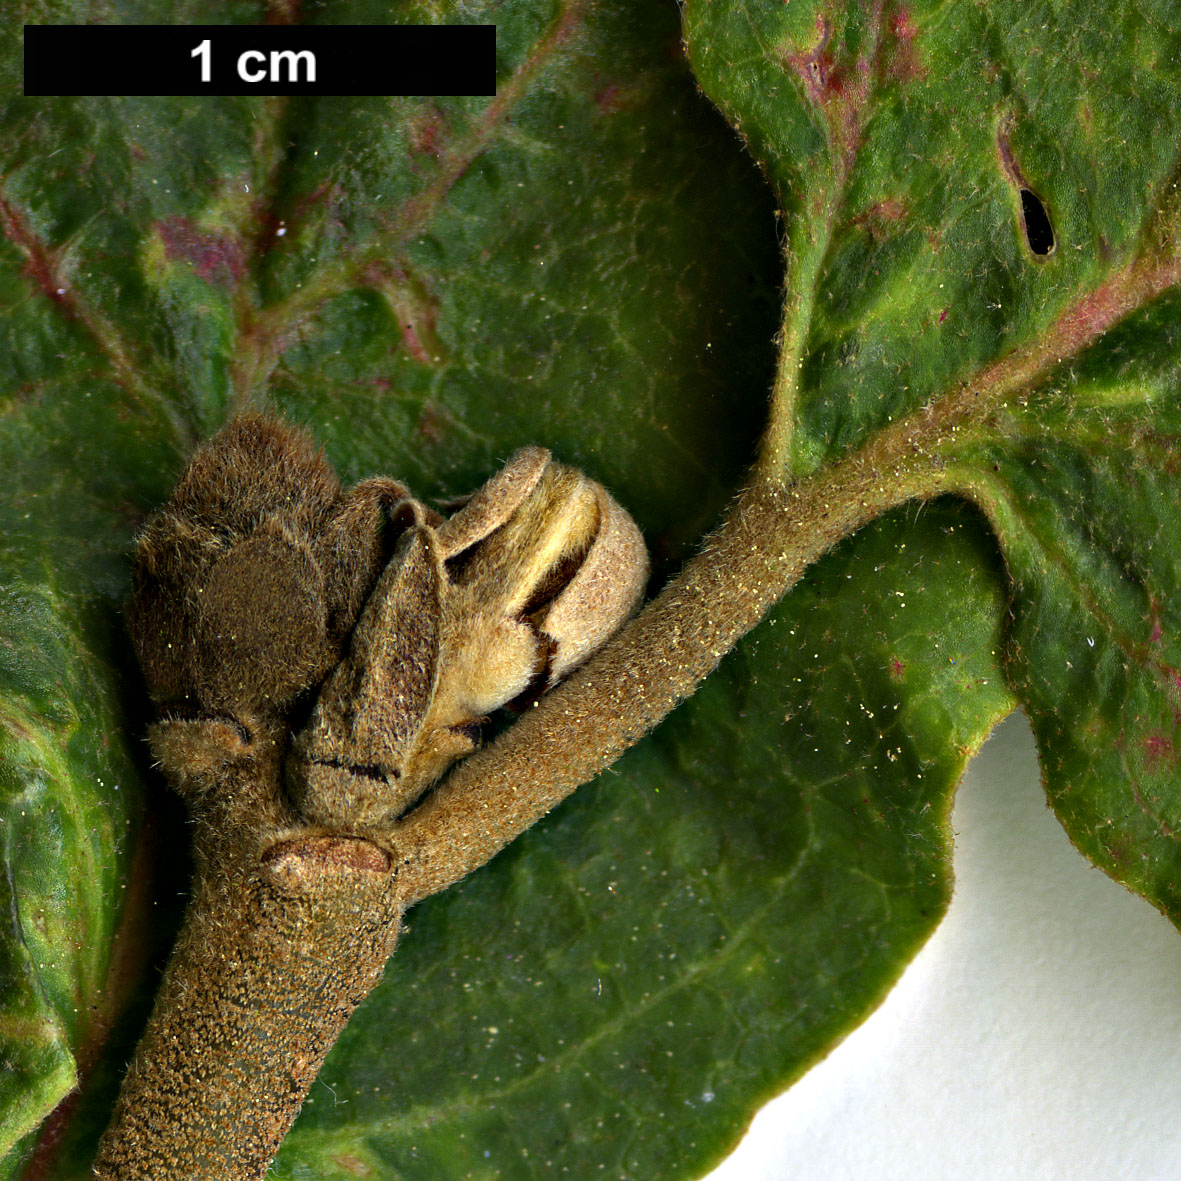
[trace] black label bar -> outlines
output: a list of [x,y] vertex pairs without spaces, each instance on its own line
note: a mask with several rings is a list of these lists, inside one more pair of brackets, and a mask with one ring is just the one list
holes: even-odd
[[70,95],[189,96],[214,95],[493,95],[495,91],[495,25],[238,26],[212,25],[25,25],[24,30],[24,93],[28,96]]

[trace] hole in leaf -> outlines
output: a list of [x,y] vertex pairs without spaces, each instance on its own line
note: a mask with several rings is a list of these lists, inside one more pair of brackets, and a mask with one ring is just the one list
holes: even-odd
[[1023,226],[1029,248],[1033,254],[1044,257],[1053,251],[1055,244],[1054,232],[1044,204],[1030,189],[1022,187],[1020,192]]

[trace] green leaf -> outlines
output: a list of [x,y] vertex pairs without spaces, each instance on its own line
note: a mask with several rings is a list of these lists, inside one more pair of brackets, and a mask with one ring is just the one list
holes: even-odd
[[[696,80],[747,140],[770,191],[686,71],[672,5],[530,1],[509,6],[406,9],[404,19],[497,20],[497,99],[13,99],[1,108],[0,441],[10,493],[0,504],[0,821],[10,893],[0,1106],[8,1176],[82,1178],[146,1004],[177,888],[158,865],[177,860],[186,836],[140,748],[147,708],[119,621],[135,524],[165,497],[192,444],[241,406],[270,404],[313,430],[346,480],[386,471],[441,499],[472,490],[517,445],[537,441],[605,482],[643,525],[663,580],[717,519],[753,457],[773,386],[769,452],[804,476],[929,403],[944,479],[985,511],[948,499],[896,510],[828,554],[666,725],[467,882],[419,907],[385,978],[340,1039],[274,1167],[279,1178],[694,1177],[729,1148],[758,1102],[796,1077],[873,1008],[938,921],[950,893],[948,807],[965,761],[1019,693],[1033,713],[1048,773],[1069,822],[1159,905],[1170,888],[1170,749],[1168,677],[1177,596],[1167,511],[1177,355],[1167,300],[1168,195],[1177,163],[1175,49],[1169,12],[1015,7],[693,3],[684,26]],[[1023,184],[1049,209],[1056,251],[1033,255],[1021,222]],[[221,6],[120,5],[118,20],[222,20]],[[307,20],[386,21],[386,5],[308,6]],[[1122,774],[1120,750],[1156,760],[1153,779]],[[1106,310],[1144,306],[1096,345]],[[67,3],[24,19],[93,19]],[[788,260],[783,323],[776,201]],[[78,1070],[84,1085],[35,1133]],[[16,79],[19,45],[10,36],[0,68]],[[1095,748],[1107,762],[1089,779],[1077,768]],[[1061,668],[1092,635],[1095,655]]]
[[1181,435],[1179,300],[1174,295],[1137,314],[1089,351],[1078,365],[1055,373],[1053,381],[1017,415],[1010,412],[1001,422],[1002,442],[979,438],[961,444],[963,475],[989,513],[1005,550],[1013,582],[1014,616],[1008,650],[1010,674],[1034,725],[1051,802],[1075,844],[1105,871],[1151,901],[1175,922],[1181,921],[1181,796],[1178,759],[1181,740],[1181,596],[1176,555],[1181,551],[1181,526],[1176,513]]
[[[1077,352],[1076,333],[1101,314],[1087,298],[1157,252],[1178,167],[1178,14],[1167,0],[1126,8],[1076,3],[1035,14],[1023,4],[689,3],[686,15],[687,45],[699,83],[748,140],[787,214],[788,287],[785,324],[787,351],[803,368],[794,397],[779,404],[780,417],[795,428],[788,459],[802,474],[863,440],[867,434],[961,385],[988,386],[1006,375],[989,368],[1001,358],[1023,357],[1030,368],[1045,353]],[[1023,219],[1023,190],[1036,196],[1054,229],[1052,253],[1033,253]],[[1151,293],[1129,295],[1132,307]]]
[[[801,378],[779,404],[794,421],[788,462],[803,473],[919,407],[945,429],[937,447],[954,465],[953,483],[981,503],[997,532],[1012,580],[1014,619],[1005,652],[1009,675],[1034,724],[1050,799],[1073,840],[1088,856],[1178,921],[1181,917],[1181,792],[1178,785],[1181,595],[1176,570],[1179,390],[1177,185],[1181,172],[1181,18],[1169,2],[1127,9],[1076,5],[1038,17],[1020,5],[692,5],[687,20],[690,53],[701,83],[746,135],[791,216],[786,339],[798,348]],[[1049,222],[1053,246],[1029,221],[1040,209]]]
[[96,651],[86,651],[79,635],[94,634],[96,620],[77,620],[75,607],[55,593],[50,572],[40,590],[4,590],[2,608],[8,636],[0,646],[0,680],[4,702],[0,732],[0,838],[4,846],[6,922],[1,943],[5,1005],[0,1032],[5,1102],[0,1131],[8,1144],[37,1125],[76,1081],[75,1054],[84,1059],[110,1019],[102,999],[122,890],[126,889],[133,821],[126,807],[136,774],[117,748],[120,710],[114,689],[119,679]]

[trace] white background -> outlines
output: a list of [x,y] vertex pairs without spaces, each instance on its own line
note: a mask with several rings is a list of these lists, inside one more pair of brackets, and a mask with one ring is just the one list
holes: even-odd
[[760,1112],[743,1144],[707,1181],[1053,1181],[1176,1181],[1181,1169],[1181,936],[1159,913],[1093,868],[1071,845],[1044,802],[1031,731],[1020,713],[1001,725],[969,768],[954,809],[956,890],[947,916],[880,1009],[798,1083]]

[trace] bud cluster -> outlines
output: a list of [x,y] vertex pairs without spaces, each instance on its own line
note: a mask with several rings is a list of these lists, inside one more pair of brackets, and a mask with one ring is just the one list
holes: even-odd
[[536,447],[523,448],[448,520],[415,498],[397,481],[376,477],[346,492],[305,436],[269,419],[244,415],[195,456],[168,504],[147,523],[137,550],[130,627],[160,719],[153,728],[153,748],[170,780],[195,802],[218,792],[244,766],[282,760],[282,790],[298,821],[349,831],[387,828],[417,802],[455,759],[475,750],[488,715],[505,706],[521,708],[554,685],[611,637],[638,605],[649,572],[645,545],[632,519],[600,485]]

